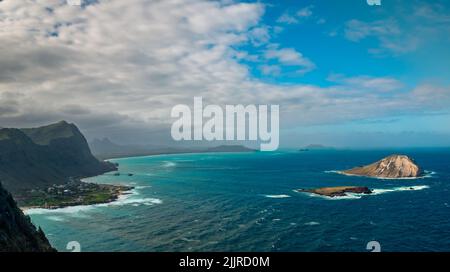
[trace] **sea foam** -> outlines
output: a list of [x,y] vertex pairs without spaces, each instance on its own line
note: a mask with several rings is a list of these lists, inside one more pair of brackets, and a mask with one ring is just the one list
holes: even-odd
[[264,195],[265,197],[270,198],[279,199],[283,198],[287,198],[291,197],[291,196],[283,194],[279,195]]
[[[328,200],[351,200],[360,199],[363,197],[370,196],[379,195],[387,193],[397,192],[414,191],[418,191],[430,188],[428,185],[417,185],[415,186],[406,186],[390,188],[372,189],[372,193],[370,194],[364,194],[348,193],[347,192],[345,196],[339,196],[331,197],[305,192],[300,192],[306,194],[311,197],[316,197]],[[299,192],[296,190],[294,190],[294,192]]]
[[163,204],[162,200],[157,198],[136,198],[136,196],[140,195],[138,190],[135,188],[127,193],[120,195],[116,201],[105,203],[90,205],[80,205],[54,209],[34,208],[25,210],[24,212],[26,215],[47,214],[68,214],[74,217],[84,217],[83,212],[90,211],[94,209],[103,207],[122,206],[129,205],[134,206],[138,206],[142,205],[149,206],[157,204]]
[[386,193],[402,191],[417,191],[426,189],[430,188],[429,186],[425,185],[419,185],[417,186],[408,186],[398,187],[386,189],[373,189],[372,191],[372,195],[378,195]]
[[162,166],[165,168],[168,168],[176,166],[176,163],[175,162],[165,161],[164,162]]

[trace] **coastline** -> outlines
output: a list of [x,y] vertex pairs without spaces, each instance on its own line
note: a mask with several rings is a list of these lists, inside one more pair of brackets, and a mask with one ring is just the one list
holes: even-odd
[[[71,200],[55,204],[45,205],[47,204],[39,205],[19,205],[20,209],[24,212],[34,209],[54,210],[71,207],[88,206],[113,203],[120,200],[121,197],[131,194],[136,187],[125,185],[116,185],[96,183],[92,183],[83,181],[83,179],[99,176],[101,175],[94,175],[96,176],[84,177],[77,182],[80,184],[91,185],[95,185],[101,187],[106,187],[110,189],[109,196],[100,200],[88,201],[77,199],[83,195],[78,194],[74,194]],[[144,157],[166,156],[175,155],[180,155],[203,154],[211,154],[215,153],[222,154],[233,154],[254,152],[256,151],[234,151],[226,152],[204,151],[206,152],[198,151],[189,152],[173,153],[170,152],[166,153],[162,153],[143,155],[129,156],[119,157],[105,158],[101,161],[113,163],[118,166],[113,160]],[[100,174],[112,173],[118,171],[118,168],[116,170],[107,172]],[[91,192],[94,194],[102,192]]]
[[248,153],[252,153],[259,152],[258,150],[240,151],[200,151],[196,150],[196,151],[171,152],[151,153],[147,154],[125,155],[108,155],[110,156],[94,155],[94,156],[101,160],[108,162],[110,162],[113,160],[122,159],[135,158],[148,157],[165,156],[172,155],[176,155],[209,154],[233,154]]
[[[381,183],[374,179],[368,179],[333,176],[322,171],[332,169],[339,169],[341,165],[334,165],[335,158],[330,156],[324,163],[316,166],[323,172],[311,173],[300,168],[290,174],[289,180],[279,176],[278,171],[271,171],[277,168],[287,173],[292,169],[292,164],[302,164],[305,157],[295,156],[295,163],[286,163],[294,156],[251,155],[240,156],[215,155],[210,159],[199,160],[208,154],[189,157],[198,161],[188,160],[186,156],[152,157],[144,160],[118,160],[121,176],[114,176],[114,172],[82,181],[135,186],[135,194],[126,195],[109,204],[71,207],[55,210],[33,209],[25,213],[50,236],[50,241],[64,252],[67,241],[80,240],[88,251],[133,250],[151,251],[156,246],[162,250],[188,250],[189,246],[199,251],[206,244],[213,250],[220,250],[223,245],[217,232],[227,239],[225,226],[244,234],[249,246],[242,249],[249,250],[258,244],[263,251],[267,235],[276,236],[280,229],[295,232],[300,228],[306,232],[318,232],[320,237],[321,228],[327,230],[337,227],[329,219],[330,212],[345,225],[351,220],[364,228],[372,228],[382,233],[384,214],[388,213],[394,219],[399,214],[399,223],[409,216],[405,211],[416,210],[437,195],[441,195],[436,185],[440,181],[430,179]],[[334,198],[298,192],[293,189],[329,186],[335,185],[365,185],[374,191],[371,195],[356,194]],[[205,173],[222,182],[208,182],[191,175],[211,165],[211,159],[219,170],[213,169]],[[356,233],[350,228],[344,228],[346,237],[356,237],[360,240],[353,240],[357,247],[366,232]],[[261,178],[260,166],[256,163],[268,159],[267,177]],[[250,169],[246,171],[235,170],[235,159],[242,160],[243,165],[238,169]],[[262,232],[260,236],[255,238],[256,229],[268,229],[268,234]],[[444,211],[448,209],[443,200],[437,206]],[[308,238],[299,237],[298,244],[307,242]],[[446,176],[441,168],[435,167],[440,176]],[[230,186],[230,180],[245,180],[249,182],[237,182]],[[154,239],[155,235],[168,235],[163,239]],[[236,173],[237,177],[225,178],[229,173]],[[167,161],[177,164],[166,169]],[[298,206],[315,208],[299,211]],[[134,240],[142,241],[142,247],[137,247]],[[254,209],[255,213],[249,213],[246,205]],[[113,230],[114,239],[105,230]],[[282,236],[289,247],[289,237]],[[188,186],[178,186],[184,183],[189,181]],[[134,177],[128,177],[126,173],[133,173]],[[204,203],[212,203],[214,207],[209,207]],[[428,169],[435,169],[431,163]],[[210,215],[217,211],[217,217]],[[313,243],[307,247],[315,248]],[[231,244],[230,249],[237,249]],[[194,228],[195,232],[189,233]]]
[[130,195],[135,188],[131,186],[119,185],[103,184],[89,183],[80,181],[75,184],[84,187],[90,187],[90,190],[81,190],[77,192],[73,192],[69,195],[56,194],[40,196],[30,196],[24,200],[24,204],[19,207],[24,212],[33,209],[40,209],[53,210],[70,207],[95,205],[112,203],[118,200],[123,196]]

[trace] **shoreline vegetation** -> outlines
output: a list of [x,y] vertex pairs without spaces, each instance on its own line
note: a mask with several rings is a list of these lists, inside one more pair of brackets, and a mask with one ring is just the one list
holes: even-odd
[[21,196],[17,197],[21,210],[25,211],[31,209],[37,208],[48,209],[56,209],[74,206],[90,205],[110,203],[118,200],[120,196],[130,194],[134,187],[130,186],[103,184],[91,183],[80,181],[74,181],[61,185],[54,185],[45,189],[34,189]]

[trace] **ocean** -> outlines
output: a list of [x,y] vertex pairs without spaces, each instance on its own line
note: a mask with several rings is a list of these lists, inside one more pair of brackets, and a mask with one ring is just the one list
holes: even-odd
[[[379,243],[382,251],[450,251],[450,149],[410,149],[406,150],[325,150],[240,153],[214,153],[163,155],[115,159],[110,161],[119,163],[120,177],[109,173],[85,180],[89,182],[130,185],[135,187],[131,194],[121,197],[118,201],[108,204],[72,207],[55,210],[34,209],[27,211],[36,225],[41,226],[53,246],[62,251],[67,251],[67,244],[72,241],[79,242],[82,251],[148,251],[152,252],[183,251],[233,251],[328,252],[332,251],[367,252],[367,244],[372,241]],[[334,171],[371,163],[394,153],[408,154],[427,171],[427,176],[418,179],[388,180],[340,175]],[[373,195],[354,195],[332,199],[293,191],[302,188],[314,188],[328,186],[366,186],[374,190]]]

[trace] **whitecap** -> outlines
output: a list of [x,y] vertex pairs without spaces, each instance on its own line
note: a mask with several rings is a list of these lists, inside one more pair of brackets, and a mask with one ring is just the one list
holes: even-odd
[[186,242],[201,242],[201,240],[196,239],[192,239],[185,237],[183,237],[180,239]]
[[61,208],[54,209],[34,208],[28,209],[24,211],[24,214],[29,215],[33,215],[52,214],[56,213],[67,214],[73,214],[75,215],[80,213],[81,212],[93,209],[95,205],[80,205],[78,206],[73,206]]
[[62,222],[67,221],[65,219],[59,216],[46,216],[46,219],[53,221],[60,222]]
[[350,200],[361,199],[363,195],[364,196],[366,195],[364,194],[348,193],[347,192],[345,196],[337,196],[333,197],[321,196],[329,200]]
[[426,189],[431,188],[427,185],[420,185],[416,186],[408,186],[398,187],[386,189],[373,189],[372,191],[372,195],[378,195],[386,193],[402,191],[417,191]]
[[[427,185],[417,185],[415,186],[407,186],[391,188],[379,189],[372,189],[372,193],[370,194],[364,194],[348,193],[347,192],[345,196],[338,196],[332,197],[320,195],[312,193],[304,192],[299,192],[300,193],[304,193],[312,197],[316,197],[328,200],[349,200],[360,199],[364,196],[370,196],[393,192],[412,191],[417,191],[426,189],[431,188]],[[297,190],[294,190],[294,192],[298,192]]]
[[304,225],[311,226],[320,225],[320,223],[318,222],[312,221],[310,222],[304,223]]
[[138,190],[147,188],[151,188],[151,186],[147,185],[143,186],[145,185],[141,186],[136,186],[135,189]]
[[279,195],[264,195],[265,197],[270,198],[279,199],[284,198],[288,198],[292,196],[289,195],[281,194]]
[[141,204],[145,205],[162,204],[162,200],[155,198],[138,198],[126,197],[129,196],[133,196],[132,194],[130,195],[123,195],[123,198],[122,196],[116,201],[108,203],[94,205],[97,206],[102,207],[115,206],[119,206]]
[[73,217],[77,217],[82,218],[87,216],[82,212],[86,212],[100,207],[104,207],[119,206],[130,205],[134,206],[145,205],[149,206],[157,204],[162,204],[162,200],[155,198],[136,198],[136,196],[140,195],[136,188],[126,192],[118,197],[118,199],[112,202],[106,203],[97,204],[89,205],[80,205],[54,209],[34,208],[25,210],[24,212],[26,215],[47,214],[67,214]]
[[165,161],[164,160],[164,164],[162,166],[166,168],[168,168],[176,166],[176,163],[175,162]]
[[345,196],[337,196],[331,197],[323,195],[316,194],[307,192],[300,192],[296,190],[293,191],[295,192],[305,194],[311,197],[319,198],[329,200],[350,200],[359,199],[364,195],[362,194],[348,193],[347,192]]

